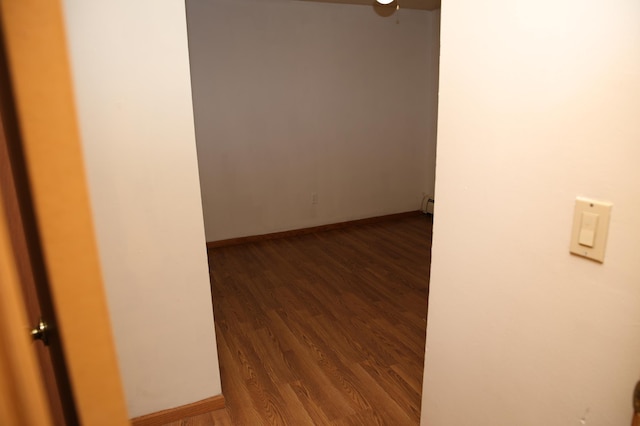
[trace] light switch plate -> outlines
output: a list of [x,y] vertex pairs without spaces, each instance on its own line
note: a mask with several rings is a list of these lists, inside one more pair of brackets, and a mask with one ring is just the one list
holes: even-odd
[[571,253],[591,259],[602,263],[604,259],[606,245],[612,204],[607,202],[599,201],[578,197],[575,204],[574,216],[570,248]]

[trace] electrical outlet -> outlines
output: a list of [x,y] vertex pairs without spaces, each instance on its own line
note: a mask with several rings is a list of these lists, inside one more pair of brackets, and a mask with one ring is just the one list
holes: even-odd
[[318,194],[315,192],[314,191],[311,195],[311,201],[314,205],[318,203]]

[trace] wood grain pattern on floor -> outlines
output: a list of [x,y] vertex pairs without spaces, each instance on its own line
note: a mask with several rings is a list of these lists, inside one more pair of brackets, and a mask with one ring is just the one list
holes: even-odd
[[430,257],[431,221],[426,215],[300,236],[208,250],[222,385],[227,407],[217,412],[173,422],[170,426],[186,425],[199,426],[224,425],[419,425],[424,354]]

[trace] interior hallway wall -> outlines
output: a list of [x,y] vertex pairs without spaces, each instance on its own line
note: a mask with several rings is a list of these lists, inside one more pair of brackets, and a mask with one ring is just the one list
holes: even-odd
[[[637,0],[612,0],[605,3],[594,0],[462,0],[443,3],[442,17],[438,157],[436,174],[437,210],[434,225],[432,266],[422,414],[422,425],[446,426],[467,424],[501,426],[629,425],[631,420],[633,387],[640,376],[640,224],[636,216],[640,209],[640,6]],[[604,265],[568,254],[574,203],[577,195],[613,202],[611,222]]]
[[175,1],[105,1],[66,0],[65,4],[71,60],[95,226],[118,358],[130,416],[134,417],[198,401],[221,393],[198,177],[190,82],[184,2]]
[[439,12],[402,10],[390,17],[380,17],[368,6],[276,0],[187,0],[187,10],[196,130],[206,234],[209,241],[313,226],[419,209],[423,193],[433,194],[435,157]]

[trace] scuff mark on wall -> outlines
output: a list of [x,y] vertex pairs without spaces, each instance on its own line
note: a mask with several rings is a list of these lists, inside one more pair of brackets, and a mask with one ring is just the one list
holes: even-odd
[[587,417],[590,411],[590,407],[587,407],[586,411],[585,412],[581,418],[580,423],[582,425],[586,425],[587,423]]

